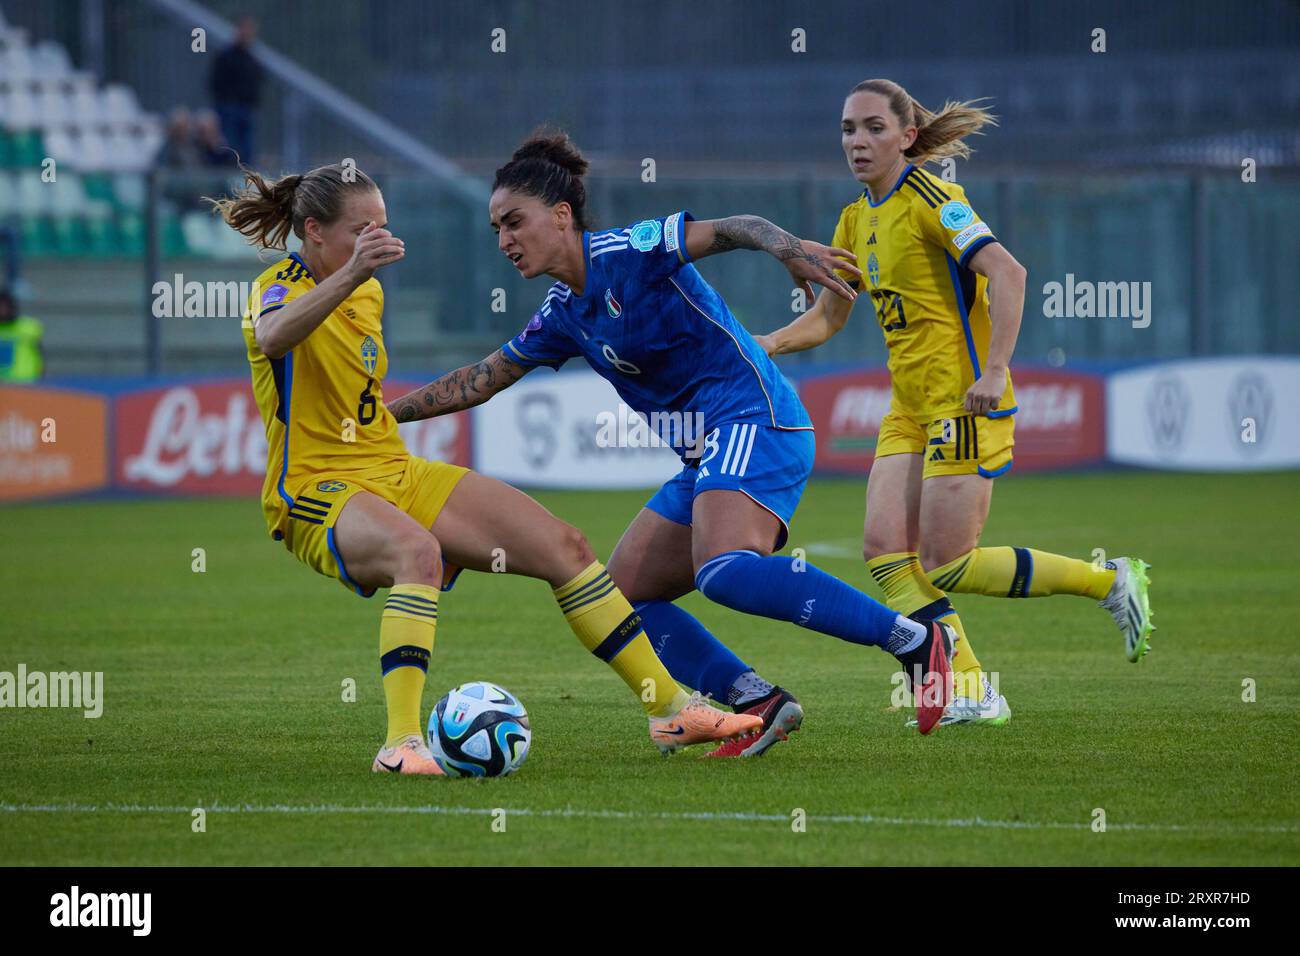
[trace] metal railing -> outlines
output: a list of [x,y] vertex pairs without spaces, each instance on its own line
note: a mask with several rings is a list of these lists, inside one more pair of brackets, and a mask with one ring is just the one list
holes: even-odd
[[[977,178],[964,182],[970,202],[1030,273],[1017,362],[1052,364],[1211,355],[1300,352],[1300,271],[1294,268],[1294,223],[1300,220],[1300,177],[1263,172],[1258,183],[1244,183],[1232,172]],[[155,308],[158,285],[252,282],[274,257],[259,258],[197,203],[198,196],[221,191],[229,173],[159,171],[145,192],[147,235],[143,253],[104,256],[48,255],[27,259],[28,311],[47,320],[51,374],[224,372],[242,368],[244,360],[237,316],[222,313],[174,314]],[[546,280],[523,283],[498,250],[483,204],[469,202],[463,191],[421,175],[381,176],[391,228],[407,242],[407,260],[378,274],[386,293],[385,333],[395,373],[444,368],[481,357],[525,325],[549,285]],[[590,183],[594,218],[600,226],[620,225],[685,208],[702,219],[744,212],[762,215],[802,235],[829,242],[841,209],[859,194],[850,178],[678,179],[653,183],[595,172]],[[739,252],[704,260],[698,267],[752,332],[768,331],[793,318],[789,280],[780,265],[761,253]],[[1148,323],[1139,316],[1051,316],[1045,286],[1049,283],[1149,283]],[[886,358],[879,329],[864,303],[831,347],[789,358],[790,363],[827,360],[881,364]]]

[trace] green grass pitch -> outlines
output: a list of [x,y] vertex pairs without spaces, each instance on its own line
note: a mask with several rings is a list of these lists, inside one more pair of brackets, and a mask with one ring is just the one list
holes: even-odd
[[[468,573],[444,599],[424,710],[462,680],[495,680],[522,697],[533,721],[533,750],[518,776],[488,781],[421,780],[372,775],[369,767],[385,725],[376,654],[379,600],[363,601],[313,573],[267,538],[254,500],[100,501],[0,508],[0,669],[103,671],[105,704],[99,720],[66,710],[0,709],[0,864],[936,864],[1299,864],[1300,661],[1295,547],[1300,538],[1298,474],[1227,476],[1102,473],[1000,480],[983,543],[1028,545],[1086,558],[1097,548],[1151,560],[1156,631],[1150,657],[1132,666],[1110,617],[1085,598],[1014,601],[958,596],[958,606],[986,669],[998,672],[1015,716],[1003,729],[946,729],[927,739],[903,728],[905,714],[888,712],[892,658],[788,625],[740,616],[692,595],[685,604],[762,673],[792,688],[808,710],[803,730],[759,760],[712,762],[693,750],[663,760],[649,742],[640,708],[619,681],[577,645],[541,582]],[[811,485],[794,524],[791,545],[809,548],[809,560],[878,595],[859,557],[862,483],[824,480]],[[640,493],[542,493],[546,506],[584,529],[603,558],[646,496]],[[191,809],[206,808],[206,832],[193,832]],[[191,571],[192,549],[206,549],[206,572]],[[344,679],[356,679],[357,701],[342,701]],[[1106,832],[1092,829],[1096,808],[1105,810]],[[1244,680],[1255,682],[1255,701],[1243,701]]]

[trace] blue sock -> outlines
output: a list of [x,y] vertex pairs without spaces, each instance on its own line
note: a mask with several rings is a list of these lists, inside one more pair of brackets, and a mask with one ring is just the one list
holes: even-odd
[[751,669],[715,637],[692,615],[670,602],[659,600],[636,602],[633,607],[640,614],[645,631],[655,652],[674,679],[725,704],[736,679]]
[[810,564],[789,557],[761,556],[749,549],[725,552],[704,564],[696,574],[696,587],[713,601],[741,612],[787,621],[858,644],[875,645],[895,654],[917,647],[927,634],[924,627],[903,617],[871,597]]

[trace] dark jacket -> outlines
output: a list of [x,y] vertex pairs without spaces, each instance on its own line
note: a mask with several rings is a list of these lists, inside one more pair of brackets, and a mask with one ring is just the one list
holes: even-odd
[[230,103],[250,107],[257,107],[259,100],[262,71],[260,66],[248,50],[238,45],[231,45],[217,56],[210,77],[210,89],[214,103],[218,105]]

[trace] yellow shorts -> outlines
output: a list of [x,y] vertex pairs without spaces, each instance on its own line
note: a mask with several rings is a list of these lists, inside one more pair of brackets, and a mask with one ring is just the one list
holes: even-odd
[[881,422],[875,453],[876,458],[899,454],[924,454],[923,475],[926,479],[940,475],[960,475],[977,474],[992,479],[1009,471],[1012,465],[1014,438],[1014,415],[966,415],[923,421],[891,408]]
[[[334,526],[347,501],[356,493],[366,491],[376,495],[409,515],[425,528],[431,527],[456,485],[469,469],[456,465],[410,456],[403,472],[378,478],[349,475],[344,478],[333,478],[324,474],[313,476],[298,486],[284,533],[284,544],[297,558],[321,574],[335,578],[362,597],[372,597],[374,590],[367,592],[350,578],[334,539]],[[449,566],[445,571],[444,588],[448,588],[458,569]]]

